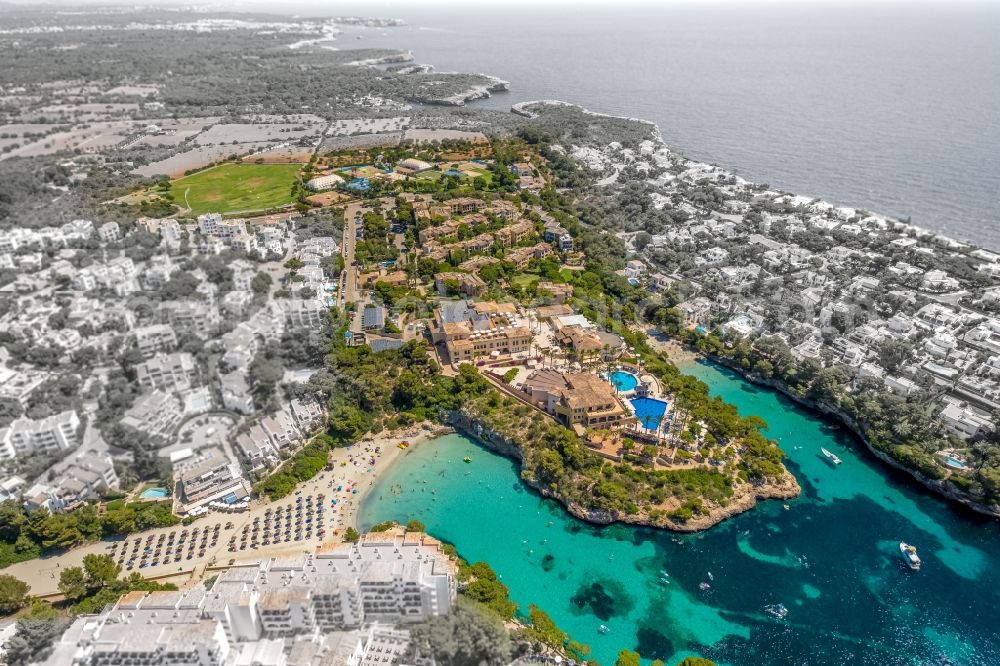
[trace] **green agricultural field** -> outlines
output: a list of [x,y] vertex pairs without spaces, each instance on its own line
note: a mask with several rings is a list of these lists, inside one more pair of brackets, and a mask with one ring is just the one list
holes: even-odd
[[214,212],[225,213],[260,210],[281,206],[293,202],[291,191],[301,165],[295,164],[224,164],[178,179],[171,184],[176,204],[190,209],[192,215]]

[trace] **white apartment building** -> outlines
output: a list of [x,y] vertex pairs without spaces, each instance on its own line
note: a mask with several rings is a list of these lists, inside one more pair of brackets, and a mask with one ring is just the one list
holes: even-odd
[[224,219],[221,214],[215,213],[198,215],[197,221],[199,230],[203,235],[214,236],[227,239],[236,236],[247,235],[246,220],[241,218]]
[[248,415],[254,411],[253,399],[247,382],[243,372],[233,372],[219,376],[223,406],[227,409]]
[[160,313],[162,320],[170,324],[175,331],[184,331],[189,332],[204,340],[215,336],[221,323],[221,317],[217,309],[209,303],[198,301],[170,301],[160,304]]
[[282,315],[287,324],[294,327],[314,327],[322,325],[329,315],[329,308],[323,300],[319,298],[311,299],[277,299],[270,302],[273,313]]
[[150,258],[145,267],[142,277],[143,288],[153,291],[161,288],[170,278],[173,273],[177,268],[168,256],[164,255],[157,255]]
[[295,444],[302,437],[291,414],[283,409],[271,416],[267,416],[262,419],[260,424],[272,443],[279,451]]
[[28,405],[30,397],[34,390],[43,384],[49,379],[50,375],[39,370],[23,371],[0,366],[0,405],[18,405],[23,411]]
[[144,390],[162,389],[168,391],[180,391],[189,389],[195,379],[197,367],[191,353],[179,352],[168,354],[158,354],[148,361],[135,366],[137,380]]
[[101,241],[106,244],[117,242],[121,239],[121,233],[119,225],[115,222],[111,221],[101,225],[98,229],[98,235]]
[[134,329],[133,334],[139,351],[146,358],[150,358],[158,353],[173,351],[178,344],[174,330],[167,324],[157,324]]
[[171,394],[161,390],[154,390],[140,396],[132,407],[127,410],[120,422],[123,425],[153,436],[165,436],[171,434],[183,417],[183,408],[180,402]]
[[254,294],[248,290],[234,290],[225,294],[222,299],[222,307],[226,314],[234,317],[241,318],[249,314],[251,308],[253,303]]
[[443,554],[440,543],[424,535],[394,530],[380,535],[369,535],[359,545],[329,544],[310,554],[271,559],[254,565],[233,567],[219,575],[210,591],[199,585],[181,591],[131,592],[97,615],[79,616],[56,642],[52,653],[42,666],[155,666],[399,666],[408,653],[409,633],[402,625],[449,613],[455,596],[455,565]]
[[69,410],[40,420],[33,420],[23,416],[14,420],[9,427],[0,430],[0,459],[10,459],[38,453],[50,453],[75,448],[80,442],[77,432],[81,423],[75,411]]
[[280,459],[271,440],[263,429],[258,425],[253,425],[248,431],[239,435],[235,441],[235,447],[246,463],[248,470],[252,473],[256,473],[277,465]]

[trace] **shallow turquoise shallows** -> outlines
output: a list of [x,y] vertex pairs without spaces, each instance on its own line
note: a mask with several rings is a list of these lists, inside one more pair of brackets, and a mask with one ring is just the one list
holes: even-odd
[[[619,525],[596,529],[569,516],[556,502],[542,499],[521,484],[514,463],[485,450],[463,436],[452,435],[412,448],[379,482],[362,506],[361,527],[386,519],[420,518],[434,535],[455,544],[465,559],[490,561],[523,609],[533,602],[549,612],[563,629],[592,646],[595,658],[610,666],[621,648],[637,649],[646,659],[663,658],[669,665],[694,652],[732,665],[1000,665],[1000,532],[997,523],[944,503],[872,458],[860,444],[767,389],[760,389],[715,366],[698,364],[683,368],[708,383],[713,393],[764,419],[789,456],[787,464],[804,488],[786,511],[779,501],[767,502],[704,533],[686,536]],[[903,566],[897,546],[901,539],[918,547],[923,569],[914,573]],[[765,614],[764,605],[781,603],[790,610],[784,621]],[[844,460],[834,467],[819,451],[823,446]]]
[[619,391],[623,392],[627,392],[635,389],[638,384],[638,379],[634,374],[620,370],[612,372],[610,376],[612,385]]

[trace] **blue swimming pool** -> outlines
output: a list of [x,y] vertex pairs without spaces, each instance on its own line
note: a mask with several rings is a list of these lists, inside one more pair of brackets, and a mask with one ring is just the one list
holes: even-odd
[[625,392],[633,390],[638,385],[638,380],[636,376],[628,372],[619,370],[611,373],[610,378],[612,384],[618,391]]
[[141,493],[141,497],[145,499],[162,499],[168,497],[169,492],[166,488],[154,487],[155,488],[150,488]]
[[967,469],[967,465],[959,458],[955,456],[951,455],[944,455],[944,461],[947,466],[955,469],[962,470]]
[[667,407],[667,403],[661,400],[645,397],[641,397],[630,400],[633,406],[638,420],[641,425],[648,430],[654,430],[658,427]]

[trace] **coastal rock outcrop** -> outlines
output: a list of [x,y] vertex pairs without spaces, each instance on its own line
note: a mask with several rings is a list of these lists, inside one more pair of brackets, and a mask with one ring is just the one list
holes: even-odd
[[[509,82],[487,74],[470,75],[478,79],[469,82],[466,88],[458,92],[437,94],[433,88],[426,89],[421,92],[408,96],[409,101],[420,103],[447,106],[464,106],[467,102],[491,97],[492,93],[509,90]],[[471,76],[448,72],[437,73],[453,76]]]
[[585,506],[577,502],[567,500],[557,492],[530,476],[523,473],[524,451],[518,443],[503,435],[492,430],[477,418],[459,410],[445,413],[442,420],[457,431],[473,438],[494,452],[517,461],[522,469],[521,478],[523,482],[544,497],[559,501],[571,515],[586,522],[597,525],[607,525],[617,522],[641,526],[657,527],[680,532],[696,532],[705,530],[729,518],[754,508],[759,501],[770,499],[791,499],[801,494],[801,488],[792,474],[786,471],[785,477],[777,481],[759,484],[743,483],[733,486],[734,494],[725,505],[708,505],[703,508],[703,513],[685,521],[664,517],[653,519],[648,513],[642,512],[631,514],[619,511],[609,511]]

